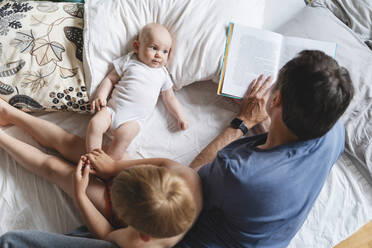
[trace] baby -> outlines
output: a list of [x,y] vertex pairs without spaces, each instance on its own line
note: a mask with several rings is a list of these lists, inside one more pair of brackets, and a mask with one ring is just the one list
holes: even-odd
[[[102,134],[111,129],[114,137],[110,146],[108,147],[107,152],[113,159],[117,160],[121,159],[125,156],[124,152],[138,133],[144,120],[154,110],[160,91],[164,103],[169,112],[177,119],[180,130],[186,130],[189,125],[186,119],[179,103],[174,94],[172,87],[172,82],[165,66],[168,60],[172,44],[172,38],[169,32],[163,25],[152,23],[144,26],[140,32],[137,40],[133,41],[133,47],[134,51],[113,61],[114,68],[105,77],[97,90],[96,96],[92,103],[91,108],[98,111],[91,120],[88,126],[86,138],[86,145],[87,153],[102,146]],[[111,92],[111,97],[107,102]]]

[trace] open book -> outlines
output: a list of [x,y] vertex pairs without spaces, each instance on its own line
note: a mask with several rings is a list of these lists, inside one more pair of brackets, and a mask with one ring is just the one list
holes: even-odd
[[313,40],[293,37],[287,37],[277,33],[265,30],[257,29],[241,25],[230,23],[229,26],[224,58],[222,65],[218,90],[217,94],[235,98],[242,98],[250,83],[261,74],[267,76],[271,75],[273,79],[272,82],[275,82],[278,73],[281,67],[303,50],[320,50],[335,59],[337,43]]

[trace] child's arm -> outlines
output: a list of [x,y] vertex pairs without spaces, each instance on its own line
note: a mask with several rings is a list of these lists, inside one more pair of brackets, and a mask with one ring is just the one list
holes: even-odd
[[[119,174],[123,169],[138,165],[147,164],[168,168],[173,166],[178,163],[172,160],[161,158],[138,159],[134,160],[123,160],[115,161],[101,149],[95,149],[95,150],[84,156],[83,160],[90,164],[91,168],[90,173],[98,176],[104,179],[108,179],[115,176]],[[183,165],[180,166],[183,167]]]
[[162,98],[165,105],[169,112],[177,119],[179,127],[182,130],[186,130],[189,126],[188,120],[186,119],[182,110],[179,102],[175,96],[172,88],[169,89],[162,92]]
[[107,220],[96,208],[90,200],[86,194],[86,190],[89,182],[89,173],[90,167],[86,165],[83,169],[83,163],[84,163],[82,159],[80,159],[75,172],[74,176],[75,196],[78,207],[80,211],[89,230],[97,237],[101,239],[105,239],[108,234],[114,230],[110,224]]
[[[93,204],[86,194],[86,189],[89,183],[89,172],[90,168],[81,158],[74,175],[75,191],[75,196],[78,207],[81,213],[88,228],[97,238],[115,243],[121,247],[134,247],[138,241],[133,234],[132,228],[128,227],[124,229],[113,230],[113,228],[107,220],[97,209]],[[83,168],[83,164],[86,166]]]
[[98,111],[102,110],[100,109],[106,106],[108,96],[109,96],[115,84],[120,80],[120,76],[118,74],[115,69],[112,69],[106,76],[103,80],[99,86],[97,90],[96,95],[91,105],[91,110],[93,111],[97,108]]
[[107,239],[105,240],[116,243],[119,247],[142,247],[137,244],[141,241],[138,239],[138,235],[134,230],[134,229],[129,226],[127,228],[123,229],[119,229],[112,232],[107,235]]

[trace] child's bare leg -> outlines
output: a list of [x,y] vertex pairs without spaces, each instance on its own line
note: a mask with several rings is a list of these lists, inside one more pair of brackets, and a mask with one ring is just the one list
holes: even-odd
[[27,132],[43,146],[57,150],[61,154],[67,159],[71,161],[77,162],[82,154],[85,154],[85,145],[83,140],[79,137],[70,133],[63,129],[52,123],[33,116],[29,114],[23,112],[18,109],[13,107],[4,101],[0,99],[0,125],[4,125],[11,124],[15,125],[23,129]]
[[[73,199],[75,198],[72,173],[74,172],[75,166],[55,156],[47,154],[32,146],[4,133],[3,131],[0,131],[0,147],[6,151],[24,168],[34,174],[43,178],[52,183],[57,185]],[[104,186],[103,182],[99,181],[94,177],[91,177],[87,190],[87,194],[99,211],[104,214],[105,203],[104,194]]]
[[102,144],[103,134],[109,129],[111,122],[111,114],[105,107],[104,109],[98,112],[94,115],[90,121],[87,129],[86,138],[86,150],[87,152],[91,152],[93,150],[98,148],[102,148]]
[[124,159],[124,157],[128,155],[126,155],[126,151],[131,142],[136,136],[138,133],[140,129],[140,127],[137,121],[131,121],[123,124],[117,129],[115,130],[114,134],[114,138],[112,142],[107,151],[107,154],[111,156],[114,160],[119,160]]

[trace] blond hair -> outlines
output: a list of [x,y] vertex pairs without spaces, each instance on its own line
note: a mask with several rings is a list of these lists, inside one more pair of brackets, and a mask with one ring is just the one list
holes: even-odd
[[171,40],[172,42],[173,38],[173,37],[170,31],[165,25],[157,23],[149,23],[142,27],[142,28],[139,33],[138,36],[137,40],[141,42],[143,42],[145,38],[147,38],[154,30],[163,32],[164,35],[167,34]]
[[113,207],[119,218],[139,231],[154,237],[160,238],[171,237],[182,233],[186,231],[190,228],[196,216],[196,205],[192,194],[187,184],[183,178],[166,168],[149,165],[142,165],[125,169],[114,179],[111,191]]

